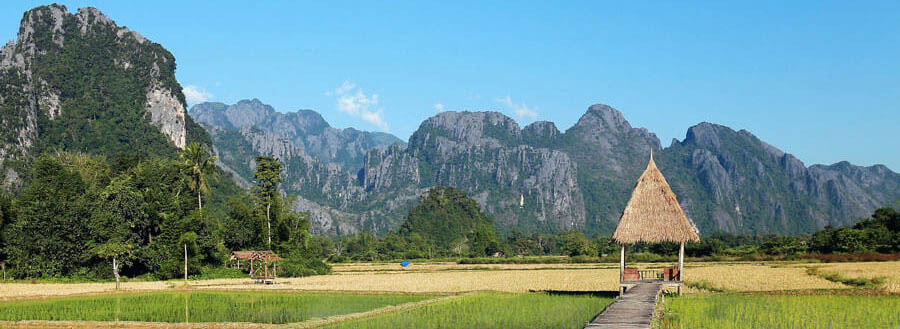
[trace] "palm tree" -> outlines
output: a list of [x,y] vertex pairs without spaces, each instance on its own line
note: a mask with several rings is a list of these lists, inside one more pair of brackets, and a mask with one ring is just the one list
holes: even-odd
[[218,158],[214,155],[210,155],[203,149],[202,145],[196,142],[191,142],[184,150],[181,154],[188,171],[189,187],[192,191],[196,192],[198,196],[198,207],[202,210],[202,203],[201,194],[208,194],[210,190],[209,183],[206,176],[211,176],[217,181],[218,177],[218,173],[215,169],[215,162]]

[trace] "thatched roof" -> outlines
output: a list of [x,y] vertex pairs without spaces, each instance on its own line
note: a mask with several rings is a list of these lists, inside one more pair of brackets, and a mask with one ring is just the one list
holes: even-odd
[[651,153],[649,164],[638,180],[631,197],[613,235],[613,240],[621,244],[627,244],[639,242],[674,242],[699,241],[698,233],[694,225],[687,218],[665,178],[655,164]]
[[281,258],[271,251],[234,251],[231,256],[231,260],[239,259],[241,260],[262,259],[277,260],[281,260]]

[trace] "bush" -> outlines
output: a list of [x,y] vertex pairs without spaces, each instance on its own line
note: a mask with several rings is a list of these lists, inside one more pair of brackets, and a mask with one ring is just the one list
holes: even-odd
[[331,267],[318,259],[310,257],[304,257],[298,253],[291,253],[279,263],[279,276],[288,277],[301,277],[315,275],[320,275],[329,274],[331,271]]

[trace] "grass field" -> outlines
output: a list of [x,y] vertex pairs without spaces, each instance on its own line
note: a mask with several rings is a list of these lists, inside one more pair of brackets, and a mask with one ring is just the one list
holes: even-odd
[[[582,296],[584,292],[615,292],[618,281],[618,264],[460,264],[435,262],[415,264],[405,269],[394,263],[336,264],[332,275],[279,279],[277,285],[257,285],[246,279],[193,280],[185,290],[181,281],[123,282],[124,293],[111,293],[115,283],[56,283],[0,282],[0,305],[0,320],[80,320],[163,321],[163,325],[141,322],[140,326],[167,327],[166,323],[185,322],[185,314],[190,322],[241,323],[292,323],[292,327],[380,328],[384,327],[427,328],[475,327],[482,328],[555,328],[578,327],[602,310],[613,299]],[[666,321],[667,328],[817,328],[900,327],[895,310],[900,308],[900,262],[830,263],[789,262],[720,262],[716,263],[688,263],[685,268],[686,296],[668,299]],[[863,291],[856,285],[846,285],[844,278],[878,279],[878,285],[865,284]],[[641,268],[660,268],[671,264],[628,264]],[[548,295],[532,291],[553,291],[569,295]],[[97,324],[78,322],[70,326],[91,327]],[[735,325],[728,321],[738,321],[745,324]],[[884,296],[864,296],[860,294],[888,295]]]
[[665,303],[665,315],[660,318],[660,328],[690,328],[694,329],[707,328],[761,329],[778,328],[838,328],[879,329],[900,327],[900,296],[812,295],[784,296],[746,295],[729,295],[691,296],[668,298]]
[[482,293],[442,303],[430,305],[420,308],[359,320],[343,322],[326,328],[451,328],[581,328],[607,305],[614,301],[613,297],[570,296],[539,294]]
[[7,321],[33,320],[66,321],[132,321],[155,322],[245,322],[281,324],[337,315],[362,312],[386,306],[421,301],[434,296],[408,295],[324,294],[302,294],[271,292],[231,292],[191,291],[117,294],[74,298],[73,297],[9,302],[0,303],[0,320]]

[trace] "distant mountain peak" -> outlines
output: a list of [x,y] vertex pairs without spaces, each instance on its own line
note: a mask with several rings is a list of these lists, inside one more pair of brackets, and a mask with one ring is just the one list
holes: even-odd
[[601,128],[614,131],[622,131],[633,128],[621,112],[610,106],[605,104],[595,104],[590,106],[586,112],[578,121],[575,126],[587,126]]
[[[293,150],[289,154],[306,157],[312,157],[328,164],[339,164],[350,170],[355,170],[361,167],[367,152],[379,146],[388,145],[402,141],[393,135],[362,131],[351,128],[341,129],[332,128],[318,112],[311,110],[298,110],[294,112],[279,112],[269,105],[256,98],[241,100],[231,105],[214,102],[207,102],[194,105],[189,113],[197,121],[207,126],[217,128],[211,130],[226,130],[222,136],[212,133],[214,139],[227,137],[235,133],[242,135],[243,139],[257,141],[251,144],[254,148],[254,152],[269,151],[277,149]],[[275,142],[288,145],[268,145]],[[259,140],[258,136],[268,136]],[[249,130],[245,128],[252,128],[256,130]],[[218,144],[220,146],[234,146]]]

